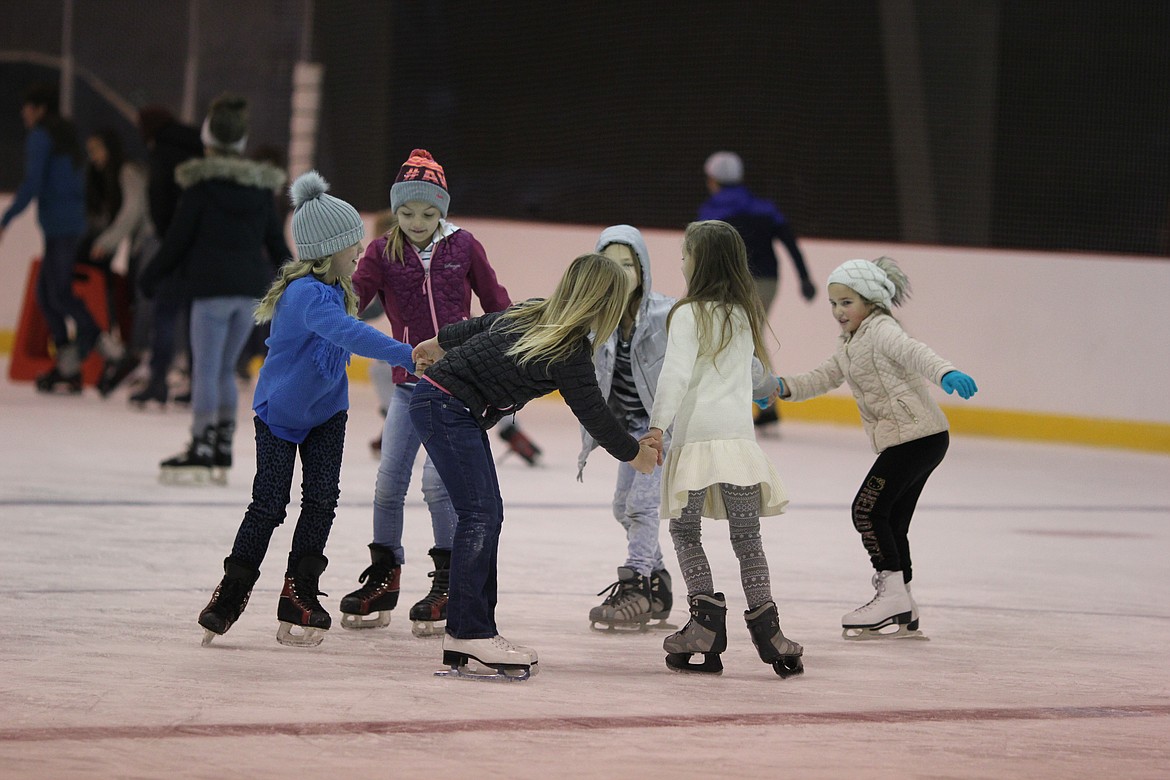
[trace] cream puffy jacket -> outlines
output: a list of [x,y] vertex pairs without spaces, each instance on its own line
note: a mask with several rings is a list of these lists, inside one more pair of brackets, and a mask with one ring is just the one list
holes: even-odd
[[944,375],[956,368],[924,344],[909,337],[893,317],[881,311],[876,311],[861,323],[853,334],[843,336],[835,354],[814,370],[803,374],[781,377],[788,393],[783,400],[800,401],[819,396],[847,382],[857,403],[862,421],[875,452],[879,453],[889,447],[948,430],[947,418],[929,394],[924,379],[938,385]]

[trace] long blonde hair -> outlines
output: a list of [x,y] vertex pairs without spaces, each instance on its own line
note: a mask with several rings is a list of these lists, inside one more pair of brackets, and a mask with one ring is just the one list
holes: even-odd
[[[404,247],[407,240],[398,222],[396,214],[393,210],[387,210],[378,214],[378,220],[375,225],[376,230],[387,239],[384,251],[386,259],[395,261],[405,265]],[[440,220],[435,232],[440,233],[443,228],[443,220]],[[449,237],[445,235],[439,238],[438,243],[445,242]]]
[[594,334],[594,353],[606,343],[620,322],[627,301],[629,278],[617,262],[603,255],[592,253],[579,256],[571,262],[550,298],[525,302],[509,309],[492,326],[523,330],[523,336],[506,352],[522,365],[535,361],[557,362],[571,354],[581,339]]
[[[282,266],[266,294],[259,302],[254,311],[255,323],[261,324],[272,320],[277,303],[290,283],[295,280],[311,274],[322,280],[326,277],[335,256],[339,252],[322,258],[310,259],[291,259]],[[345,307],[348,314],[357,317],[359,299],[349,277],[341,277],[338,281],[343,291]],[[339,251],[349,251],[349,247]]]
[[[716,220],[689,223],[684,233],[683,250],[691,256],[692,266],[686,295],[673,306],[667,318],[667,328],[678,307],[691,303],[712,304],[695,306],[700,353],[716,355],[730,344],[734,329],[732,318],[736,307],[741,307],[747,315],[752,334],[755,353],[768,372],[772,370],[763,338],[767,322],[762,303],[748,268],[746,247],[740,234],[728,223]],[[722,322],[714,321],[718,315]]]

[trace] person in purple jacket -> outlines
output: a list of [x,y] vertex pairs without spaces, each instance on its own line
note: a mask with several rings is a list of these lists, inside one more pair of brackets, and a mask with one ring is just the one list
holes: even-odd
[[301,509],[291,544],[283,587],[278,604],[278,641],[286,645],[311,646],[321,643],[332,619],[319,600],[319,579],[328,563],[324,553],[340,494],[339,482],[349,401],[346,368],[352,352],[414,370],[410,347],[356,319],[358,299],[351,282],[365,230],[360,216],[350,204],[327,194],[328,184],[315,170],[299,176],[290,189],[293,204],[292,231],[299,259],[287,261],[254,312],[257,323],[272,322],[268,356],[261,369],[253,399],[256,440],[256,468],[251,500],[224,566],[224,576],[197,621],[205,629],[204,646],[227,631],[244,610],[275,529],[284,521],[298,452],[302,468]]
[[[395,222],[388,231],[369,245],[352,279],[361,311],[377,298],[388,317],[394,337],[413,346],[435,336],[442,326],[469,318],[472,296],[474,292],[486,314],[503,310],[511,304],[507,290],[501,286],[480,242],[469,232],[447,221],[450,199],[444,170],[426,149],[415,149],[403,164],[389,192]],[[393,369],[394,388],[387,403],[373,507],[373,540],[369,547],[372,564],[358,577],[363,586],[340,600],[343,628],[386,627],[399,596],[401,566],[406,562],[403,545],[404,503],[420,442],[408,417],[411,394],[418,378],[403,368]],[[445,621],[451,552],[457,513],[429,456],[423,466],[422,489],[431,516],[434,544],[429,553],[434,563],[430,592],[409,610],[415,636],[439,634]]]
[[[56,348],[56,363],[50,371],[37,377],[35,386],[42,392],[66,391],[74,394],[82,392],[81,364],[96,344],[101,331],[85,303],[73,293],[73,272],[79,246],[86,228],[84,188],[84,156],[73,123],[59,115],[57,88],[39,83],[28,88],[22,100],[21,117],[27,131],[25,150],[25,174],[10,206],[0,218],[0,238],[10,222],[36,199],[38,221],[43,231],[45,246],[36,283],[36,299]],[[75,340],[71,340],[67,320],[72,320],[76,330]]]

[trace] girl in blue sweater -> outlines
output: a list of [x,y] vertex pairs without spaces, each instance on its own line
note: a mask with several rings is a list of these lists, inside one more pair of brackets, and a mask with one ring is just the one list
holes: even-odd
[[278,608],[278,642],[307,647],[320,644],[332,620],[319,601],[318,581],[328,562],[323,554],[337,506],[348,401],[347,365],[352,352],[414,371],[411,348],[356,319],[358,300],[350,280],[362,248],[363,224],[354,207],[327,194],[328,184],[314,170],[299,177],[290,188],[293,206],[292,231],[300,259],[287,262],[256,310],[257,323],[272,321],[269,352],[260,373],[254,396],[257,465],[252,498],[224,567],[225,574],[198,622],[205,629],[204,644],[227,631],[244,610],[272,534],[285,518],[296,457],[300,453],[303,475],[301,512],[295,530]]

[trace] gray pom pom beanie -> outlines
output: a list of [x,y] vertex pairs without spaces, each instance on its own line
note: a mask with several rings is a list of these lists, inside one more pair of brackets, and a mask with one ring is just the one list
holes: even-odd
[[292,217],[292,232],[298,256],[302,261],[326,257],[361,241],[364,236],[364,226],[358,212],[347,202],[327,194],[330,184],[316,171],[309,171],[295,179],[290,188],[290,196],[294,211]]

